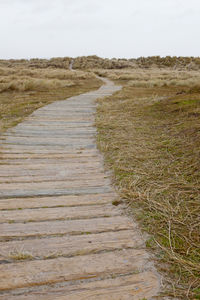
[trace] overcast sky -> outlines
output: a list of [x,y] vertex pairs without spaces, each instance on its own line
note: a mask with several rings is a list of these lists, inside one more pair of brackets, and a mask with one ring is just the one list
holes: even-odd
[[92,55],[95,54],[102,57],[124,57],[129,58],[133,57],[157,55],[163,56],[167,55],[188,56],[200,56],[200,0],[0,0],[0,58],[18,58],[72,56]]

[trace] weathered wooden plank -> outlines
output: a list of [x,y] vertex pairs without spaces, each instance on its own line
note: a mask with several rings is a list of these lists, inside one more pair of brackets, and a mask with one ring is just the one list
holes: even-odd
[[127,217],[123,216],[114,216],[116,217],[104,218],[100,218],[80,220],[58,221],[52,221],[32,223],[22,224],[24,223],[9,224],[5,223],[0,225],[0,239],[3,240],[14,238],[18,238],[22,237],[22,238],[46,236],[51,235],[56,235],[71,234],[69,235],[87,234],[99,232],[126,230],[133,229],[134,225]]
[[114,209],[112,205],[107,204],[105,205],[86,206],[66,207],[49,208],[27,209],[18,210],[12,211],[13,210],[0,211],[0,223],[4,223],[13,221],[14,222],[37,222],[49,220],[68,220],[89,218],[106,217],[116,216],[120,214],[120,211],[116,208]]
[[140,272],[147,269],[147,262],[148,256],[145,250],[132,250],[116,251],[106,253],[85,255],[86,256],[77,256],[69,258],[60,258],[35,261],[30,261],[18,263],[13,263],[2,265],[0,265],[0,291],[19,288],[44,285],[45,284],[50,284],[75,280],[94,278],[105,276],[110,274],[115,275],[125,274],[131,272]]
[[81,195],[77,196],[69,195],[71,196],[45,197],[27,198],[5,199],[7,200],[1,199],[0,202],[0,210],[5,209],[3,210],[14,209],[35,208],[49,207],[64,206],[70,207],[73,206],[97,205],[104,204],[112,203],[112,201],[116,198],[116,194],[114,193],[109,193],[105,194],[97,194]]
[[75,284],[57,288],[52,288],[49,286],[41,291],[26,291],[23,295],[21,294],[13,296],[10,294],[0,295],[0,300],[38,300],[36,299],[45,300],[81,300],[85,299],[96,300],[138,300],[145,299],[150,300],[158,291],[160,286],[158,276],[154,272],[146,271],[141,273],[113,278],[110,278],[102,280],[98,280],[90,282],[81,281]]
[[6,260],[18,260],[23,255],[30,255],[30,259],[33,258],[45,259],[49,257],[53,257],[66,256],[68,257],[73,256],[90,254],[105,251],[110,251],[121,250],[129,248],[134,248],[143,247],[144,243],[138,231],[126,230],[125,231],[107,232],[103,233],[83,235],[71,236],[55,237],[36,239],[29,239],[21,241],[13,241],[2,243],[0,245],[0,262]]

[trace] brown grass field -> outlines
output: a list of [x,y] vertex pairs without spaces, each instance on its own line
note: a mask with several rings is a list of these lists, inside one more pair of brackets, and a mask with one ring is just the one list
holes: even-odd
[[157,57],[128,60],[124,59],[116,60],[101,59],[95,56],[75,58],[74,63],[75,73],[68,70],[70,58],[56,58],[49,60],[43,60],[37,59],[0,61],[0,133],[19,122],[36,109],[57,100],[62,100],[75,95],[96,89],[103,83],[93,75],[104,76],[123,86],[122,90],[114,95],[100,100],[96,117],[96,123],[98,130],[97,140],[99,147],[104,154],[106,166],[113,171],[113,181],[123,200],[127,205],[129,213],[133,218],[137,219],[143,231],[149,233],[145,245],[154,253],[158,270],[164,275],[165,290],[164,294],[179,299],[200,299],[200,164],[200,58],[161,58]]
[[115,80],[116,84],[121,84],[124,88],[114,95],[99,101],[99,106],[96,121],[99,133],[98,142],[100,149],[104,152],[107,166],[113,170],[113,180],[122,198],[128,205],[130,214],[139,221],[141,228],[149,234],[146,244],[154,253],[157,259],[156,263],[159,271],[165,274],[165,295],[182,299],[200,299],[200,218],[200,117],[200,101],[199,74],[194,71],[187,71],[159,70],[155,68],[151,70],[118,70],[112,71],[98,70],[97,73]]

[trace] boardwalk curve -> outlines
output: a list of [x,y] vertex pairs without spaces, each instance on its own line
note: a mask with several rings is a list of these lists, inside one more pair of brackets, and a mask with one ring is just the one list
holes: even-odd
[[159,278],[144,247],[144,243],[136,226],[119,208],[112,205],[112,201],[116,198],[116,194],[103,167],[103,159],[96,147],[95,138],[94,117],[96,106],[95,100],[100,97],[108,96],[121,88],[104,78],[104,84],[99,90],[80,95],[66,100],[53,103],[37,110],[23,122],[10,130],[1,138],[0,197],[0,299],[11,299],[74,300],[90,299],[112,300],[131,299],[135,300],[150,299],[158,293],[159,287]]

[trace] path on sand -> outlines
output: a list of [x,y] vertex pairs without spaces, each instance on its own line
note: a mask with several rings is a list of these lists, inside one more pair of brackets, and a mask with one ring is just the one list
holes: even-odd
[[0,197],[0,299],[28,299],[59,300],[92,299],[110,300],[129,299],[150,299],[159,291],[159,279],[145,249],[144,244],[135,224],[117,207],[111,205],[116,195],[104,170],[102,157],[96,147],[95,138],[96,130],[93,125],[96,106],[95,99],[109,95],[120,89],[109,81],[104,79],[105,84],[97,91],[85,94],[51,104],[37,110],[22,123],[11,129],[1,138]]

